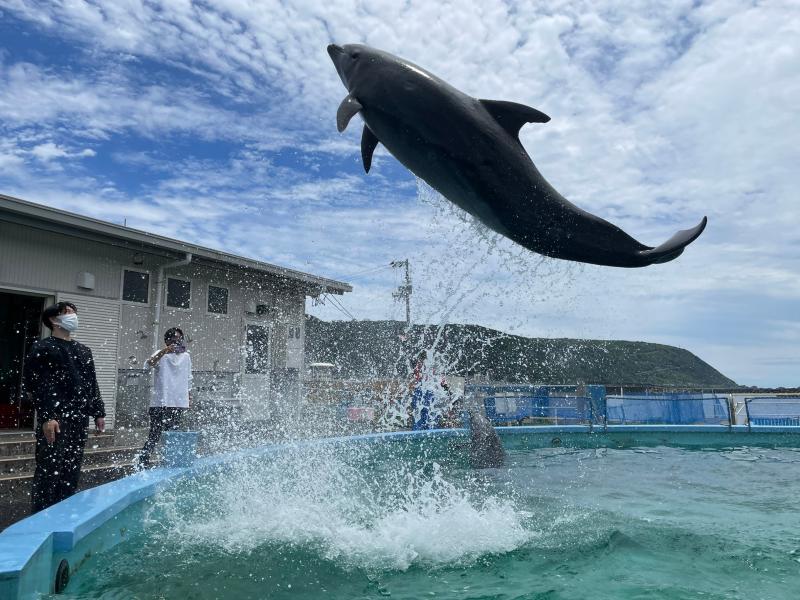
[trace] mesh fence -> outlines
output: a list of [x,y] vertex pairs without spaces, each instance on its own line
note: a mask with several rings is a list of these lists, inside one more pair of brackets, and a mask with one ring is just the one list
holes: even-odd
[[484,402],[487,418],[497,423],[519,423],[526,422],[548,424],[575,424],[592,422],[599,422],[602,417],[602,412],[591,398],[570,396],[549,396],[490,396],[485,398]]
[[[513,393],[497,393],[483,397],[487,417],[498,424],[573,424],[592,423],[625,424],[729,424],[731,419],[727,396],[703,393],[671,393],[610,396],[596,393],[595,389],[582,393],[576,388],[565,394],[563,389],[548,389],[544,387],[531,390],[517,390]],[[525,395],[524,391],[534,392]]]
[[607,423],[614,424],[728,424],[730,419],[727,396],[712,394],[698,393],[696,394],[645,394],[607,397]]
[[751,426],[800,426],[800,397],[775,396],[773,397],[749,397],[744,399],[748,419]]

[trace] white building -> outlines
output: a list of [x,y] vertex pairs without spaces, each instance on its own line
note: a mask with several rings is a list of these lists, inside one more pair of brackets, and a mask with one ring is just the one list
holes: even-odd
[[149,377],[142,371],[145,359],[163,344],[163,333],[172,325],[183,329],[193,358],[195,394],[198,401],[239,403],[253,417],[268,416],[271,402],[278,394],[294,395],[300,388],[304,371],[305,297],[349,292],[348,284],[109,223],[0,195],[0,429],[32,428],[33,412],[20,390],[24,358],[33,341],[49,333],[40,326],[39,315],[45,306],[58,301],[72,301],[78,308],[81,326],[76,338],[92,348],[107,414],[107,427],[145,425]]

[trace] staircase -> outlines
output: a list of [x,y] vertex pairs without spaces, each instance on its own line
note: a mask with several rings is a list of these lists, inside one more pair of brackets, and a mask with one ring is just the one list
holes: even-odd
[[[33,432],[0,433],[0,530],[30,514],[32,481],[35,468],[35,438]],[[80,481],[79,490],[86,489],[130,474],[133,470],[133,462],[142,445],[122,445],[115,443],[115,433],[94,434],[90,432],[86,443]]]

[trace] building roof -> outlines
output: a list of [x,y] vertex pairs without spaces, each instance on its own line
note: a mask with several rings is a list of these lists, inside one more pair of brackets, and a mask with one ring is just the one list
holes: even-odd
[[5,195],[0,193],[0,221],[8,221],[41,228],[69,235],[75,235],[102,242],[129,247],[134,250],[143,251],[151,250],[179,258],[188,253],[205,261],[272,275],[277,277],[307,284],[310,296],[325,293],[341,294],[352,291],[352,287],[346,283],[251,259],[131,228],[49,207]]

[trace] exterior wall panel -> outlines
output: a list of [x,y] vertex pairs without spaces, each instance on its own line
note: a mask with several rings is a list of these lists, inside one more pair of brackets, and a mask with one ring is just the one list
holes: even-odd
[[121,306],[121,318],[119,326],[119,342],[120,348],[118,362],[118,369],[140,369],[144,367],[144,363],[152,353],[153,334],[152,329],[152,308],[123,302]]
[[[39,290],[56,290],[89,296],[118,299],[120,295],[121,279],[121,265],[131,262],[132,252],[102,244],[28,227],[0,222],[0,285]],[[91,290],[77,288],[77,274],[85,271],[95,274],[95,288]]]

